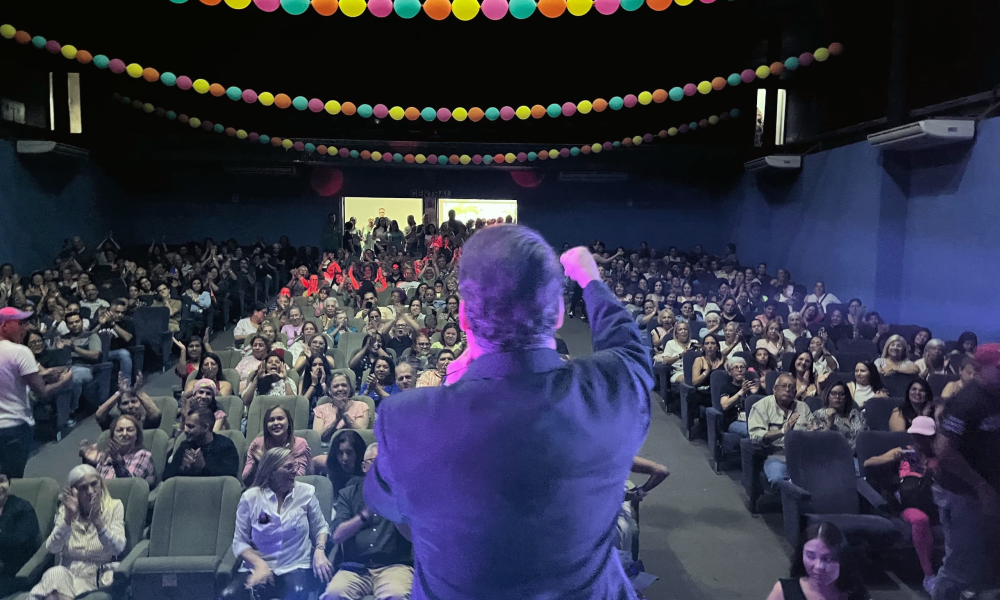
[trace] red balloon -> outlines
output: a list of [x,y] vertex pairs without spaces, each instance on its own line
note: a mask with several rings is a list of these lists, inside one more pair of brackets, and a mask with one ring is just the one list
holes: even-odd
[[318,167],[313,170],[311,178],[311,185],[313,190],[321,196],[327,197],[336,195],[342,188],[344,181],[344,176],[340,168]]
[[510,174],[514,182],[520,186],[526,188],[533,188],[538,186],[544,179],[544,173],[540,173],[530,170],[511,170]]

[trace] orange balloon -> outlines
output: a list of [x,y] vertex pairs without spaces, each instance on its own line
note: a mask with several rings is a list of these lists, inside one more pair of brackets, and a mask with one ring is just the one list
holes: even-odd
[[210,85],[209,91],[213,96],[218,97],[225,95],[225,88],[220,84],[214,83]]
[[270,141],[271,145],[276,147],[280,147],[282,144],[282,138],[278,137],[272,137]]
[[371,155],[370,151],[366,150],[362,150],[364,151],[361,151],[360,156],[362,159],[366,160],[370,159]]
[[608,103],[602,98],[598,98],[592,102],[594,112],[602,112],[608,107]]
[[668,94],[666,90],[662,89],[657,89],[652,93],[652,98],[655,103],[662,103],[668,99]]
[[531,116],[537,119],[544,117],[546,114],[546,108],[540,105],[533,105],[530,110]]
[[540,0],[537,5],[538,10],[545,16],[551,18],[555,18],[560,16],[566,11],[566,0]]
[[645,0],[648,6],[655,11],[662,11],[666,9],[671,5],[673,0]]
[[22,44],[28,44],[31,40],[31,36],[26,31],[20,30],[15,33],[14,39],[17,43]]
[[484,116],[484,111],[478,107],[474,107],[468,110],[468,117],[471,121],[476,122],[480,121]]
[[142,71],[142,77],[148,82],[155,82],[159,79],[160,75],[157,70],[147,67]]
[[291,106],[291,100],[287,94],[280,93],[274,96],[274,104],[280,108],[284,109]]
[[88,64],[92,62],[93,58],[92,54],[88,51],[84,50],[79,50],[76,57],[77,61],[83,64]]
[[446,0],[425,0],[423,7],[424,12],[431,18],[438,21],[446,19],[451,12],[451,4]]
[[717,91],[723,90],[727,85],[727,80],[721,77],[717,77],[712,80],[711,84],[713,89]]
[[323,16],[329,16],[334,14],[337,10],[339,6],[339,0],[313,0],[311,3],[312,8],[319,14]]
[[413,107],[409,107],[405,109],[404,114],[405,118],[411,121],[417,120],[420,116],[420,112],[417,108]]
[[454,154],[449,156],[448,162],[453,165],[458,164],[460,160],[460,156]]
[[220,4],[221,0],[201,0],[202,3],[206,5],[213,6]]
[[342,104],[342,113],[349,116],[356,114],[357,110],[356,106],[351,102],[346,102]]
[[769,70],[772,75],[780,75],[785,70],[785,66],[781,61],[775,62],[770,65]]

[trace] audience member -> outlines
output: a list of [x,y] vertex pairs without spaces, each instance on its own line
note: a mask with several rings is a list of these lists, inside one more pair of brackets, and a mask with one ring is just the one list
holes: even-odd
[[308,363],[309,365],[313,358],[322,358],[327,364],[330,370],[335,368],[335,363],[334,358],[328,355],[328,340],[323,334],[318,333],[310,334],[308,340],[298,358],[294,360],[294,370],[302,375]]
[[466,339],[464,333],[460,329],[457,322],[449,322],[441,329],[439,342],[433,342],[431,346],[431,350],[436,350],[445,349],[450,350],[455,357],[460,356],[466,347]]
[[89,317],[93,320],[96,319],[100,311],[110,308],[110,304],[105,300],[99,297],[99,288],[94,283],[90,283],[83,287],[84,297],[79,303],[81,307],[87,309]]
[[269,343],[266,338],[259,334],[251,338],[249,346],[250,353],[245,355],[234,369],[239,373],[241,379],[240,384],[240,394],[242,395],[250,386],[248,385],[252,377],[256,375],[266,356],[271,352]]
[[784,453],[784,437],[790,430],[811,431],[814,425],[808,406],[803,402],[796,400],[796,381],[791,373],[782,373],[774,384],[773,395],[764,397],[754,404],[748,417],[748,425],[749,435],[752,440],[762,443],[768,451],[763,467],[766,478],[772,484],[787,478],[787,468]]
[[305,397],[309,402],[311,412],[322,398],[329,396],[333,372],[327,360],[325,355],[318,355],[310,358],[306,364],[299,383],[299,395]]
[[821,307],[822,312],[827,313],[827,307],[831,304],[839,304],[842,302],[834,295],[826,292],[824,281],[818,281],[815,285],[812,293],[806,296],[803,300],[805,304],[816,303]]
[[959,379],[954,381],[948,382],[944,388],[941,395],[942,400],[950,400],[955,397],[969,384],[974,381],[977,367],[974,359],[963,354],[952,358],[952,364],[957,360],[959,366],[958,371]]
[[831,374],[839,369],[839,363],[836,358],[826,347],[827,336],[825,331],[820,331],[818,335],[811,338],[808,349],[811,356],[816,385],[818,390]]
[[183,392],[179,406],[178,419],[180,429],[174,433],[182,433],[184,429],[184,418],[190,410],[198,406],[208,407],[213,413],[215,420],[212,430],[216,432],[229,428],[227,413],[219,407],[216,399],[218,389],[215,382],[209,379],[196,380],[193,390]]
[[796,399],[801,400],[818,395],[818,387],[815,381],[815,374],[813,368],[813,361],[811,352],[807,350],[796,355],[794,359],[789,363],[788,372],[794,376],[796,384]]
[[206,379],[210,380],[214,383],[216,390],[216,396],[226,396],[233,395],[234,391],[230,382],[223,378],[220,357],[212,352],[203,353],[198,369],[195,372],[188,376],[184,391],[190,391],[194,389],[195,383]]
[[767,323],[765,331],[765,336],[756,342],[756,348],[762,348],[767,349],[776,360],[781,360],[782,355],[788,352],[794,351],[794,346],[783,333],[780,323],[776,320],[772,320]]
[[261,396],[295,396],[297,389],[295,383],[287,374],[287,366],[280,356],[272,352],[267,355],[264,361],[253,374],[242,396],[244,406],[249,407],[255,398]]
[[169,331],[176,333],[180,331],[180,322],[182,310],[182,304],[180,300],[173,299],[171,296],[170,288],[166,283],[161,283],[156,287],[157,297],[153,302],[152,306],[157,307],[167,307],[169,311],[168,316],[168,327]]
[[376,409],[382,401],[391,395],[400,391],[396,383],[395,366],[393,360],[388,357],[379,357],[375,362],[367,379],[358,392],[361,395],[370,397],[374,401]]
[[185,344],[173,337],[173,342],[175,347],[179,348],[180,356],[174,370],[176,374],[180,377],[182,385],[185,384],[187,379],[200,365],[203,352],[211,352],[210,346],[202,339],[194,337]]
[[841,433],[848,441],[854,451],[858,434],[868,429],[864,414],[855,404],[845,384],[838,381],[828,388],[824,395],[822,408],[816,410],[812,415],[816,430],[823,431],[835,431]]
[[335,496],[354,478],[363,476],[362,462],[366,447],[363,437],[352,429],[341,429],[336,432],[331,439],[329,453],[325,456],[318,456],[313,458],[313,470],[318,474],[325,473],[332,483]]
[[134,345],[135,339],[135,329],[131,319],[126,316],[127,304],[126,300],[119,298],[112,303],[109,310],[101,313],[98,318],[98,326],[95,332],[99,335],[108,335],[110,339],[110,348],[107,355],[109,359],[118,361],[120,367],[119,371],[124,375],[130,385],[133,379],[131,349]]
[[319,326],[314,322],[304,322],[299,334],[293,338],[287,338],[288,342],[287,351],[291,356],[293,366],[297,364],[305,364],[298,362],[303,358],[303,354],[308,350],[310,343],[319,332]]
[[945,345],[944,341],[936,338],[928,341],[923,347],[921,357],[915,360],[918,375],[925,380],[931,375],[951,375],[953,372],[948,359],[945,354]]
[[639,503],[644,499],[646,495],[665,480],[669,475],[669,471],[666,466],[635,455],[630,472],[635,474],[648,475],[647,480],[640,486],[629,487],[626,482],[625,497],[615,521],[616,533],[613,545],[621,562],[627,573],[633,564],[633,541],[639,534],[637,516]]
[[177,444],[163,474],[164,481],[174,476],[237,476],[239,467],[239,457],[234,443],[226,437],[213,433],[213,427],[216,422],[216,417],[208,406],[198,404],[192,407],[184,417],[184,439]]
[[423,372],[417,379],[416,388],[427,387],[433,387],[442,385],[447,375],[449,365],[455,358],[453,351],[446,349],[442,349],[436,353],[436,367]]
[[96,333],[83,331],[82,317],[78,314],[70,314],[65,318],[69,333],[58,340],[55,345],[56,348],[70,348],[72,378],[73,382],[73,399],[71,405],[71,411],[77,409],[84,386],[93,381],[93,376],[91,366],[99,362],[102,354],[102,342]]
[[277,598],[284,600],[308,600],[316,587],[315,579],[324,584],[330,580],[334,570],[324,551],[330,530],[312,485],[295,480],[300,465],[294,453],[284,446],[267,449],[261,457],[252,484],[244,493],[237,508],[235,533],[232,545],[233,554],[244,560],[238,574],[219,596],[223,600]]
[[141,422],[135,417],[129,414],[120,414],[111,424],[106,450],[99,451],[96,444],[84,440],[81,444],[81,453],[84,463],[96,468],[103,479],[126,478],[134,477],[145,479],[150,488],[156,485],[156,476],[150,452],[143,447],[143,431]]
[[108,430],[119,415],[130,415],[140,423],[140,429],[157,429],[161,423],[161,412],[155,403],[143,390],[143,378],[141,372],[136,378],[135,387],[130,387],[123,375],[119,375],[118,390],[96,410],[95,419],[101,430]]
[[919,368],[909,357],[909,350],[905,339],[900,335],[893,335],[887,339],[880,358],[876,359],[874,363],[881,376],[887,376],[894,373],[913,374],[919,374]]
[[301,476],[306,475],[311,466],[312,454],[307,439],[295,435],[293,417],[283,407],[275,405],[266,410],[263,417],[263,433],[252,441],[249,446],[242,476],[243,484],[250,487],[255,480],[261,459],[264,454],[275,448],[286,448],[291,452],[295,468],[295,475]]
[[368,405],[364,402],[353,400],[354,390],[350,380],[344,372],[334,372],[330,386],[330,402],[316,406],[314,411],[313,430],[320,433],[321,439],[325,442],[331,439],[336,431],[346,428],[351,429],[368,429],[371,415]]
[[835,525],[827,522],[819,522],[807,527],[793,556],[790,577],[777,582],[766,600],[800,600],[804,598],[811,600],[870,600],[862,584],[860,572],[850,554],[851,550],[847,539]]
[[56,565],[45,571],[40,582],[30,590],[32,600],[47,600],[52,598],[71,599],[92,591],[110,586],[114,579],[115,558],[125,549],[124,507],[121,501],[110,496],[103,479],[93,465],[81,464],[69,471],[66,487],[62,493],[54,527],[45,544],[46,549],[56,556]]
[[11,476],[5,469],[0,463],[0,596],[7,597],[21,590],[15,576],[38,549],[39,524],[34,509],[30,503],[23,499],[10,493]]
[[747,364],[744,358],[733,355],[726,363],[732,379],[721,386],[721,404],[723,411],[725,430],[745,438],[749,436],[745,403],[747,396],[759,393],[761,388],[760,379],[747,378]]
[[847,383],[848,390],[855,403],[859,408],[863,409],[868,400],[874,397],[888,397],[888,393],[883,385],[878,371],[873,362],[860,362],[856,364],[854,372],[854,381]]
[[[409,597],[413,583],[413,548],[409,538],[408,526],[397,525],[368,508],[363,492],[364,477],[356,479],[341,490],[337,496],[332,538],[334,543],[342,545],[343,562],[327,586],[320,600],[362,600],[365,596],[374,595],[376,600],[390,600]],[[365,451],[362,469],[366,477],[378,454],[378,444],[372,444]]]
[[251,314],[247,317],[241,319],[236,325],[233,331],[235,341],[238,344],[244,341],[249,337],[256,333],[265,320],[267,312],[267,308],[265,304],[261,302],[254,302],[251,308]]
[[933,393],[928,383],[921,379],[912,382],[908,387],[905,399],[902,405],[893,409],[889,422],[890,431],[900,432],[908,430],[917,416],[935,416],[935,407]]

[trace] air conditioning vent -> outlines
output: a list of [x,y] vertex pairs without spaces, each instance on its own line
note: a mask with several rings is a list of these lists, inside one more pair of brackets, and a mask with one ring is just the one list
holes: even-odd
[[799,171],[802,167],[802,157],[797,155],[774,155],[764,157],[744,163],[744,167],[747,172],[764,170],[785,171]]
[[868,136],[869,143],[874,147],[884,150],[901,151],[915,150],[971,141],[975,136],[975,121],[970,119],[927,119],[874,134]]
[[85,149],[50,141],[40,140],[19,140],[16,147],[18,154],[22,155],[82,158],[89,156],[89,151]]
[[296,167],[292,166],[246,166],[228,165],[223,168],[226,173],[231,175],[259,177],[294,177],[297,172]]

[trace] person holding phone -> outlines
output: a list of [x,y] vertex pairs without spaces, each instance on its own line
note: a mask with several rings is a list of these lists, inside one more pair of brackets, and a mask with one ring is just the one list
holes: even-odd
[[744,404],[747,396],[760,393],[760,379],[747,378],[747,363],[742,357],[732,356],[727,360],[727,368],[731,376],[731,380],[723,385],[721,391],[721,404],[723,411],[725,430],[744,438],[749,436],[746,413]]

